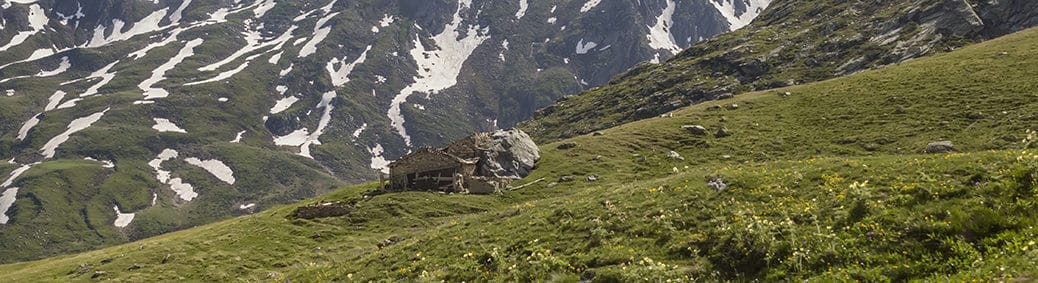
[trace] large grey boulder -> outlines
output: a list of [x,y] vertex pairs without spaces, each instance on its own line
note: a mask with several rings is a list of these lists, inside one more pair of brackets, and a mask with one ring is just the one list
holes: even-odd
[[500,178],[504,178],[519,179],[527,176],[534,169],[536,162],[540,159],[539,150],[536,144],[529,135],[522,131],[517,129],[495,131],[491,136],[492,140],[480,161],[476,166],[480,176],[494,176]]

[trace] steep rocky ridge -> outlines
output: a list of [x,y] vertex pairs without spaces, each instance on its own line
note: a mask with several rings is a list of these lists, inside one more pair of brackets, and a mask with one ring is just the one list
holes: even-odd
[[812,82],[897,63],[932,54],[942,52],[1032,26],[1038,22],[1038,13],[1033,2],[1015,1],[916,0],[912,1],[813,1],[777,0],[748,27],[695,45],[663,64],[644,64],[633,68],[604,86],[590,90],[578,96],[563,98],[555,104],[539,111],[531,121],[523,126],[533,136],[543,141],[573,136],[615,126],[627,122],[656,116],[684,106],[727,97],[744,92]]

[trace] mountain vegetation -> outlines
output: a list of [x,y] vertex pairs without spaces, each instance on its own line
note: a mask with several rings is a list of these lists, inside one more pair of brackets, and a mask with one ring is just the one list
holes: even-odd
[[779,0],[773,2],[754,22],[745,28],[713,38],[684,50],[674,58],[662,64],[642,64],[619,76],[604,86],[592,89],[578,96],[566,97],[538,112],[535,117],[521,126],[533,135],[547,141],[579,135],[662,114],[686,106],[744,93],[818,81],[908,61],[920,57],[953,50],[968,44],[986,40],[1038,24],[1038,4],[1032,1],[956,1],[934,0],[906,1],[816,1],[809,3],[792,0]]
[[[598,282],[723,281],[1029,281],[1038,278],[1035,237],[1038,157],[1035,152],[1038,84],[1038,29],[1031,29],[952,51],[829,80],[741,94],[730,98],[684,107],[663,115],[541,145],[541,161],[532,175],[515,183],[531,185],[496,195],[471,195],[416,192],[370,195],[376,184],[346,187],[323,196],[229,220],[91,252],[0,266],[4,281],[84,281],[94,279],[135,282],[176,280],[225,281],[589,281]],[[352,210],[345,216],[307,220],[291,216],[297,207],[328,201],[352,204]]]
[[601,84],[639,62],[666,59],[697,42],[744,25],[766,7],[768,1],[572,0],[561,1],[493,0],[315,0],[295,1],[273,0],[219,1],[193,0],[98,0],[92,1],[0,0],[0,183],[0,262],[12,262],[96,249],[252,213],[326,193],[338,187],[377,179],[387,163],[423,146],[439,146],[477,131],[511,127],[559,98]]

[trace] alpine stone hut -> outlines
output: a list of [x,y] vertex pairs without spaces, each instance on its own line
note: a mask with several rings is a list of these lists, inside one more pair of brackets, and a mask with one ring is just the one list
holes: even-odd
[[426,148],[420,149],[390,164],[390,184],[388,189],[392,191],[406,191],[410,190],[456,192],[464,192],[482,194],[499,191],[513,181],[527,176],[534,167],[539,158],[539,150],[528,134],[516,129],[474,134],[457,141],[444,148]]

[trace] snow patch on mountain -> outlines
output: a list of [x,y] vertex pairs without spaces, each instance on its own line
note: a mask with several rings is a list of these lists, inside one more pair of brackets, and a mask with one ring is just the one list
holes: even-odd
[[181,21],[183,12],[186,8],[193,1],[191,0],[184,0],[181,4],[169,17],[170,22],[174,23],[174,24],[179,22]]
[[407,146],[413,145],[404,125],[404,119],[401,113],[401,108],[409,96],[416,92],[423,92],[429,94],[434,94],[457,84],[457,79],[464,64],[476,48],[489,38],[485,29],[478,26],[469,26],[463,33],[458,30],[463,21],[461,15],[462,10],[470,7],[472,0],[460,0],[452,22],[446,25],[442,32],[432,37],[439,50],[426,50],[417,34],[414,40],[414,47],[410,52],[411,57],[417,62],[417,67],[418,76],[414,78],[415,82],[401,90],[393,99],[387,114],[391,121],[391,125],[404,140]]
[[163,170],[161,166],[163,162],[177,158],[179,154],[176,150],[170,149],[165,149],[154,159],[148,163],[156,172],[156,179],[161,183],[169,185],[171,189],[176,193],[179,198],[185,201],[190,201],[197,197],[198,195],[191,184],[186,183],[180,178],[170,178],[171,171]]
[[114,222],[114,226],[121,228],[127,227],[131,223],[135,216],[135,213],[125,213],[121,212],[117,205],[112,207],[116,213],[116,218]]
[[8,178],[2,183],[0,183],[0,188],[6,188],[12,185],[17,178],[30,169],[31,169],[32,165],[24,165],[14,170],[10,173]]
[[262,53],[260,54],[256,54],[247,58],[245,62],[238,66],[237,68],[219,73],[218,75],[212,78],[201,81],[193,82],[185,84],[185,86],[189,86],[209,83],[221,81],[228,79],[239,73],[249,66],[250,61],[256,57],[263,55]]
[[7,215],[7,212],[16,200],[16,196],[18,192],[19,188],[15,187],[16,188],[9,188],[3,191],[2,195],[0,195],[0,224],[7,224],[10,219]]
[[[746,26],[764,10],[766,9],[772,0],[711,0],[710,2],[729,23],[730,30],[736,30]],[[735,1],[744,1],[746,7],[746,11],[737,11]]]
[[522,19],[525,15],[527,11],[529,5],[528,0],[519,0],[519,8],[515,15],[516,19]]
[[243,137],[243,134],[247,132],[248,131],[244,130],[239,132],[238,132],[236,136],[233,140],[230,141],[230,143],[240,143]]
[[152,128],[160,132],[168,132],[183,133],[187,133],[187,131],[181,128],[173,123],[169,120],[164,118],[153,118],[156,124]]
[[362,133],[367,129],[367,123],[363,123],[359,128],[352,133],[353,139],[354,141],[359,138]]
[[289,96],[278,100],[275,104],[270,110],[270,114],[276,114],[284,111],[288,109],[295,103],[300,99],[293,96]]
[[112,161],[108,160],[100,160],[90,157],[85,157],[84,160],[96,162],[101,163],[103,168],[115,168],[115,164]]
[[19,188],[10,188],[10,187],[18,177],[30,169],[31,169],[32,165],[24,165],[11,172],[8,178],[2,183],[0,183],[0,188],[5,189],[0,197],[0,224],[7,224],[9,220],[8,216],[6,214],[9,209],[14,203]]
[[253,12],[256,18],[261,18],[268,11],[273,8],[276,4],[275,0],[261,0],[263,1],[259,1],[259,3],[253,10]]
[[601,0],[590,0],[584,4],[580,9],[581,13],[584,13],[589,11],[593,9],[600,4]]
[[[262,36],[259,31],[252,30],[242,33],[246,42],[246,45],[221,61],[205,66],[199,68],[198,71],[214,71],[225,65],[230,63],[245,55],[266,47],[277,45],[280,46],[290,40],[294,31],[299,27],[295,26],[291,26],[291,27],[275,39],[267,41],[262,41]],[[256,54],[250,57],[250,59],[246,59],[246,64],[250,61],[255,58]],[[272,49],[273,50],[280,50],[280,47]]]
[[64,97],[66,94],[64,91],[58,90],[53,95],[48,98],[48,103],[45,107],[44,112],[50,111],[56,109],[58,106],[60,102]]
[[161,164],[166,161],[170,160],[178,156],[178,151],[170,149],[165,149],[154,159],[148,163],[156,172],[156,178],[159,182],[163,183],[167,183],[169,181],[170,173],[169,171],[165,171],[161,169]]
[[233,185],[236,181],[233,170],[222,162],[222,161],[214,159],[210,160],[201,160],[197,158],[188,158],[184,160],[187,163],[204,169],[214,176],[218,179],[228,184]]
[[316,23],[314,27],[313,37],[302,47],[298,54],[298,58],[303,58],[315,53],[317,49],[317,44],[321,43],[328,35],[333,27],[331,26],[324,26],[328,21],[339,14],[338,12],[329,14],[332,5],[336,1],[332,1],[332,3],[322,9],[326,14],[320,19]]
[[[27,17],[29,21],[29,31],[21,31],[17,34],[5,45],[0,47],[0,53],[12,47],[17,46],[23,43],[31,36],[36,34],[44,29],[49,20],[44,10],[37,4],[33,4],[29,8]],[[30,3],[36,3],[35,2],[28,2]]]
[[117,61],[110,64],[91,74],[88,78],[101,78],[101,80],[87,89],[80,97],[86,97],[91,96],[97,94],[100,88],[106,85],[115,78],[115,73],[109,71],[120,61]]
[[182,200],[186,201],[190,201],[199,196],[194,190],[194,188],[191,184],[183,182],[182,178],[174,178],[170,180],[168,184],[171,188]]
[[673,17],[676,7],[675,1],[671,0],[666,1],[667,6],[663,10],[661,14],[656,19],[655,25],[649,27],[649,33],[647,36],[650,47],[657,50],[662,49],[669,51],[672,55],[675,54],[681,50],[670,30],[673,25]]
[[36,115],[27,120],[20,129],[16,138],[19,142],[23,140],[27,137],[29,131],[34,127],[40,122],[39,118],[40,114],[36,114]]
[[586,44],[582,38],[577,44],[575,49],[575,53],[578,54],[586,54],[597,46],[598,46],[598,44],[589,40]]
[[381,144],[377,144],[373,147],[367,149],[372,156],[370,166],[373,170],[378,170],[384,174],[388,174],[389,170],[388,166],[390,163],[390,161],[386,160],[384,156],[383,157],[384,149]]
[[310,145],[320,145],[321,143],[319,139],[326,129],[331,120],[331,112],[335,109],[331,102],[337,95],[335,91],[331,91],[324,94],[323,93],[321,102],[317,106],[317,108],[323,108],[324,111],[319,121],[317,129],[307,137],[306,141],[300,146],[300,155],[311,158],[314,158],[310,154]]
[[166,90],[159,88],[153,88],[154,84],[165,79],[165,73],[173,68],[187,58],[194,55],[194,48],[202,44],[204,40],[199,38],[189,41],[175,56],[171,58],[165,63],[153,70],[151,77],[141,82],[138,86],[140,89],[144,91],[145,100],[149,100],[166,97],[170,94]]
[[331,120],[331,112],[335,109],[331,102],[337,96],[335,92],[331,91],[322,95],[322,99],[315,108],[324,110],[317,127],[311,134],[307,128],[299,129],[287,135],[278,137],[274,137],[274,145],[300,147],[299,155],[313,159],[310,153],[310,145],[321,145],[319,138],[324,132]]
[[62,57],[61,61],[56,69],[48,71],[41,70],[35,77],[48,77],[57,75],[61,74],[65,72],[72,66],[67,56]]
[[45,112],[53,110],[60,106],[59,104],[66,94],[66,93],[58,89],[53,95],[48,98],[48,103],[45,107],[44,111],[35,115],[25,122],[18,132],[17,140],[24,140],[27,136],[29,131],[34,127],[40,122],[40,116]]
[[[137,22],[132,24],[129,30],[123,31],[126,23],[119,19],[112,19],[111,30],[109,35],[105,37],[105,32],[107,27],[103,25],[99,25],[95,28],[93,36],[84,46],[90,48],[102,47],[112,43],[129,39],[135,36],[160,30],[165,28],[159,25],[161,21],[169,13],[168,8],[163,8],[152,13]],[[184,1],[186,3],[191,1]]]
[[87,129],[94,123],[100,120],[106,112],[110,110],[110,107],[100,112],[95,113],[91,115],[73,120],[68,126],[66,131],[54,137],[41,148],[41,154],[46,158],[53,158],[56,150],[60,145],[68,140],[72,134]]
[[345,63],[345,57],[341,61],[337,58],[333,58],[327,63],[326,68],[331,77],[332,83],[335,87],[341,87],[350,81],[349,76],[357,65],[364,63],[366,59],[368,51],[373,47],[369,45],[358,57],[357,59],[350,63]]

